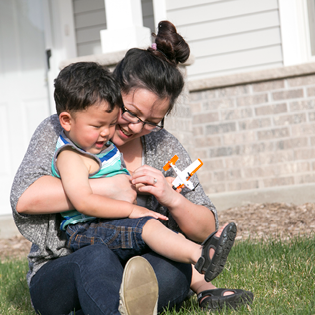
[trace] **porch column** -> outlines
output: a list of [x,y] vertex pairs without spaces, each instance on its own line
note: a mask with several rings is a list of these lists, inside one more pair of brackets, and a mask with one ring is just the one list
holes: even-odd
[[151,45],[151,32],[149,28],[143,27],[141,0],[105,0],[105,8],[107,25],[107,29],[100,32],[101,37],[102,51],[104,53],[110,53],[129,49],[135,47],[145,47]]

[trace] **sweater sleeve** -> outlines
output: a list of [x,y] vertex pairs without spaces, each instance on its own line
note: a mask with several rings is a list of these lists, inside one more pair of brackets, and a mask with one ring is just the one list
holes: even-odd
[[[163,167],[166,163],[169,160],[176,154],[179,158],[176,164],[180,169],[184,169],[192,163],[188,153],[176,138],[171,134],[165,130],[162,130],[156,133],[151,133],[147,135],[142,139],[144,147],[145,163],[157,169],[161,170],[165,177],[171,176],[176,178],[176,174],[171,167],[167,172],[163,171]],[[215,215],[216,229],[218,228],[218,223],[217,210],[205,193],[199,181],[197,174],[194,174],[191,179],[195,186],[198,185],[194,192],[184,187],[181,193],[183,195],[194,204],[201,205],[206,207]],[[179,227],[169,212],[167,208],[161,206],[153,196],[149,196],[147,203],[147,207],[152,210],[159,212],[169,217],[169,221],[164,222],[171,230],[180,231]],[[202,173],[202,168],[198,171]]]
[[10,198],[13,217],[18,228],[23,236],[39,247],[38,250],[44,251],[47,256],[51,254],[55,257],[62,254],[58,251],[63,248],[65,243],[60,234],[58,214],[36,215],[19,214],[16,210],[17,202],[26,189],[42,176],[51,175],[51,163],[54,152],[57,139],[61,131],[61,127],[57,115],[52,115],[43,121],[37,128],[32,137],[25,155],[16,174],[12,185]]

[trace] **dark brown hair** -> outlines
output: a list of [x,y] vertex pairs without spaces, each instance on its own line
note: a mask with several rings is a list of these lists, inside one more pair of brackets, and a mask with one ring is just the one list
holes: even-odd
[[156,94],[161,99],[169,98],[170,103],[168,113],[171,111],[177,98],[180,94],[184,85],[184,79],[177,65],[184,62],[188,59],[190,52],[189,46],[180,34],[178,34],[174,25],[168,21],[161,21],[158,26],[158,35],[152,34],[155,39],[156,49],[150,47],[146,50],[134,48],[129,50],[121,61],[114,70],[114,74],[121,87],[122,92],[128,94],[135,89],[144,88]]
[[81,111],[98,102],[105,101],[108,103],[108,112],[110,112],[117,106],[122,107],[123,102],[122,101],[120,87],[116,80],[111,72],[102,66],[94,62],[77,62],[69,65],[63,69],[61,71],[54,82],[55,89],[54,93],[54,97],[56,105],[57,115],[64,111],[70,112]]

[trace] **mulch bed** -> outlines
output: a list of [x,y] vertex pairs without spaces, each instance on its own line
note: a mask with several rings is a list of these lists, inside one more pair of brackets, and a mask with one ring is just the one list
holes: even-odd
[[[280,238],[284,240],[300,235],[313,235],[315,232],[315,204],[311,203],[306,203],[300,206],[284,203],[271,203],[267,204],[250,204],[225,210],[218,211],[220,226],[227,222],[235,221],[238,229],[236,240],[243,240],[248,238],[255,239]],[[30,242],[21,236],[8,239],[0,239],[0,260],[8,258],[22,258],[26,257],[30,249]]]
[[315,231],[315,204],[311,203],[307,203],[298,206],[293,204],[281,203],[272,203],[268,204],[251,204],[244,206],[232,208],[219,212],[219,221],[222,226],[224,223],[234,221],[237,225],[238,231],[236,239],[238,240],[250,238],[253,239],[257,239],[280,238],[284,240],[297,236],[308,235],[313,235]]

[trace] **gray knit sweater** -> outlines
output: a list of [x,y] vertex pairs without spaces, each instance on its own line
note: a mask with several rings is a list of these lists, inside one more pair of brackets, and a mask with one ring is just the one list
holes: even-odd
[[[31,250],[28,256],[30,269],[27,276],[28,283],[29,285],[33,275],[49,260],[70,254],[70,250],[66,248],[65,243],[66,239],[64,233],[59,229],[60,223],[60,214],[34,215],[22,215],[16,212],[16,207],[18,200],[25,190],[33,183],[42,176],[47,175],[51,175],[51,163],[54,152],[57,139],[62,129],[59,123],[58,115],[52,115],[43,121],[38,127],[33,135],[26,153],[14,179],[11,192],[11,205],[15,222],[19,230],[23,236],[32,242]],[[179,158],[177,164],[180,169],[184,169],[191,161],[188,154],[176,138],[165,130],[162,130],[156,133],[151,133],[143,137],[142,140],[144,151],[144,163],[162,171],[164,165],[173,155],[177,154]],[[182,194],[193,203],[203,205],[215,214],[216,222],[216,226],[218,226],[216,209],[204,192],[200,184],[194,192],[187,189],[183,189]],[[169,217],[169,221],[164,222],[171,230],[179,231],[179,227],[171,216],[167,208],[161,206],[153,196],[147,198],[146,204],[147,208],[163,214]],[[175,176],[171,168],[168,172],[164,172],[165,176]],[[194,184],[199,183],[196,174],[193,178]]]

